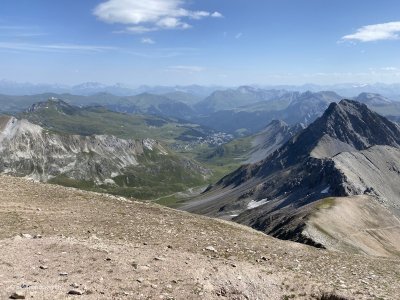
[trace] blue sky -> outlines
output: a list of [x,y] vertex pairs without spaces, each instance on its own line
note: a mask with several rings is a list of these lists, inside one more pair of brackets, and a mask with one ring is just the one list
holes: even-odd
[[144,84],[156,85],[195,84],[235,85],[246,84],[302,84],[306,83],[329,84],[347,82],[371,83],[376,82],[400,82],[400,1],[396,0],[237,0],[29,0],[2,0],[0,7],[0,78],[21,82],[73,84],[90,81],[102,82],[108,84],[119,82],[134,86]]

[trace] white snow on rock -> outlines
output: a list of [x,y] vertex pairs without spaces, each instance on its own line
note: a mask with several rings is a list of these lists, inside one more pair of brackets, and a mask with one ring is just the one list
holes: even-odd
[[265,204],[270,200],[266,199],[263,199],[258,201],[252,200],[250,201],[247,206],[247,209],[252,209],[260,206]]
[[321,190],[321,194],[328,194],[329,192],[330,186],[326,187],[322,192]]
[[151,151],[153,151],[153,148],[156,142],[155,140],[149,139],[144,139],[143,142],[143,146],[147,149]]

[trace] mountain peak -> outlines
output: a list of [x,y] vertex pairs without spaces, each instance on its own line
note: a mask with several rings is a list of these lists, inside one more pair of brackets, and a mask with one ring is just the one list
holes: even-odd
[[344,99],[340,101],[338,105],[343,107],[352,108],[359,108],[363,107],[364,109],[368,109],[367,105],[364,104],[359,101],[348,99]]
[[72,114],[78,111],[80,109],[77,107],[73,106],[61,99],[53,97],[50,97],[47,101],[39,102],[32,105],[25,111],[28,113],[33,113],[42,111],[47,110],[51,110],[66,114]]
[[368,93],[364,92],[360,94],[354,99],[365,104],[373,106],[379,106],[386,105],[392,103],[392,101],[385,97],[379,94],[375,93]]
[[325,112],[322,117],[327,116],[329,116],[335,113],[342,113],[340,114],[348,113],[352,114],[356,112],[354,111],[360,109],[364,110],[368,110],[368,107],[364,104],[360,102],[353,100],[348,99],[344,99],[339,102],[338,103],[334,102],[331,103]]
[[[349,146],[356,150],[363,150],[374,145],[387,145],[396,147],[400,146],[400,128],[389,120],[370,110],[365,104],[353,100],[345,99],[337,103],[331,103],[325,113],[305,130],[299,137],[296,142],[301,145],[295,149],[298,153],[307,154],[313,152],[324,153],[324,156],[333,156],[340,152],[349,150]],[[325,151],[319,151],[322,147]],[[306,153],[303,152],[307,149]]]

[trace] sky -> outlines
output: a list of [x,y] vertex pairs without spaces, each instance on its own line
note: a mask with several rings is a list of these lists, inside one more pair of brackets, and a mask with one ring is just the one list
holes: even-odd
[[356,83],[400,83],[400,1],[394,0],[157,0],[0,0],[0,79],[20,82],[74,84],[85,82],[99,82],[107,84],[123,83],[130,86],[149,85],[232,85],[254,84],[265,85],[313,83],[317,84]]

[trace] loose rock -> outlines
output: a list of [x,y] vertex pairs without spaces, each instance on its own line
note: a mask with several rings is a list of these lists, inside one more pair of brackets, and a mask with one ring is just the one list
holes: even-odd
[[21,236],[22,238],[31,239],[33,238],[33,236],[29,234],[23,233],[25,234],[21,234]]
[[73,289],[69,291],[68,294],[71,295],[82,295],[85,293],[82,291],[77,289]]
[[18,292],[14,292],[13,294],[10,294],[12,295],[8,298],[13,299],[24,299],[26,298],[24,294],[22,292],[16,291]]
[[213,246],[209,246],[205,248],[205,250],[210,251],[216,253],[217,253],[217,251]]

